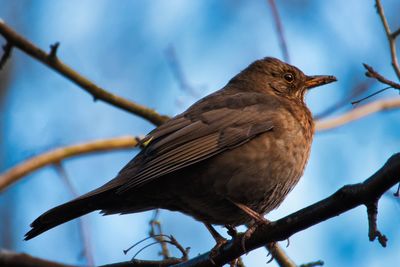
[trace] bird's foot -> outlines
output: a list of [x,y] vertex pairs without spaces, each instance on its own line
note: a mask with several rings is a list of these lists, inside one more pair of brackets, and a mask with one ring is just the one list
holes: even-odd
[[241,238],[241,242],[243,250],[243,251],[247,253],[246,247],[245,244],[246,240],[249,239],[258,227],[270,224],[270,221],[269,221],[263,217],[261,217],[251,225],[248,228]]
[[221,236],[221,238],[215,239],[216,243],[216,244],[210,251],[210,252],[209,256],[210,260],[214,266],[218,266],[218,264],[213,260],[215,256],[217,256],[221,248],[222,247],[228,242],[227,239],[226,239]]
[[268,254],[267,257],[270,256],[270,258],[267,262],[267,264],[273,261],[275,258],[277,247],[277,243],[276,242],[272,242],[266,245],[266,246],[268,250]]
[[208,223],[204,223],[204,224],[211,234],[216,242],[216,245],[211,249],[210,258],[213,258],[217,253],[218,255],[219,250],[223,245],[227,243],[227,239],[226,239],[219,234],[212,226],[212,225]]
[[228,242],[227,239],[226,239],[222,237],[222,238],[217,241],[216,239],[216,244],[211,250],[211,254],[210,252],[211,257],[214,257],[219,252],[220,248]]

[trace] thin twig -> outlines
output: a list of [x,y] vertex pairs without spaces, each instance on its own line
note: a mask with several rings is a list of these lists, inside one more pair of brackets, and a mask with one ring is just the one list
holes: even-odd
[[161,254],[163,258],[163,259],[167,259],[171,257],[167,244],[165,241],[165,235],[163,234],[161,224],[158,218],[159,213],[159,209],[155,209],[153,216],[149,223],[150,227],[150,233],[149,231],[150,236],[160,244],[161,248],[160,256]]
[[[396,99],[379,100],[360,106],[334,118],[319,120],[316,121],[316,131],[324,131],[332,129],[341,126],[350,122],[372,114],[390,109],[400,108],[400,98],[394,98]],[[370,66],[366,64],[363,64],[367,71],[366,76],[373,78],[384,84],[388,85],[395,89],[400,90],[400,84],[387,79],[377,72]]]
[[368,71],[364,74],[368,77],[373,78],[377,80],[382,83],[386,84],[396,89],[399,89],[400,91],[400,84],[392,81],[386,78],[373,69],[372,67],[364,63],[363,65],[366,69]]
[[[132,258],[133,259],[137,258],[135,257],[137,256],[143,251],[151,246],[152,246],[159,243],[159,241],[155,241],[151,243],[146,245],[138,250],[134,255]],[[166,242],[165,243],[169,242],[169,240],[165,240],[162,242]]]
[[322,112],[314,116],[314,120],[320,120],[328,116],[347,105],[350,107],[349,102],[356,97],[357,97],[366,91],[370,88],[374,81],[372,80],[368,80],[360,83],[353,87],[349,94],[344,97],[334,104]]
[[394,32],[391,34],[391,36],[393,39],[397,38],[400,34],[400,28],[398,29]]
[[[93,256],[91,240],[87,225],[84,218],[79,216],[78,220],[81,240],[82,240],[82,247],[83,253],[85,256],[87,266],[95,266],[94,262],[94,258]],[[56,170],[59,175],[59,176],[65,184],[68,190],[74,198],[80,197],[77,191],[73,185],[69,177],[67,172],[60,162],[59,162],[54,165]]]
[[[132,245],[128,248],[123,250],[123,252],[125,255],[131,250],[138,245],[148,240],[154,238],[151,236],[147,236],[149,237],[144,238],[141,240],[140,240],[134,244]],[[169,239],[169,236],[167,235],[163,235],[164,237]]]
[[[171,235],[169,236],[163,235],[160,236],[166,237],[162,242],[170,244],[176,247],[182,254],[181,258],[179,258],[169,257],[159,261],[150,261],[151,262],[151,266],[155,263],[159,264],[156,266],[163,266],[167,263],[171,265],[171,259],[173,263],[173,264],[180,263],[184,262],[188,260],[188,255],[190,248],[183,248],[183,246]],[[148,261],[139,260],[135,259],[136,256],[145,249],[160,242],[161,241],[157,240],[156,241],[144,246],[135,253],[131,261],[131,263],[135,262],[136,260],[136,264],[139,263],[150,262]],[[146,240],[150,238],[146,238],[138,242],[127,250],[124,251],[125,255],[127,251]],[[114,264],[109,265],[113,267]],[[126,265],[129,266],[131,265]]]
[[284,60],[288,63],[290,62],[290,59],[287,45],[286,40],[284,34],[283,26],[281,22],[280,16],[278,10],[275,0],[268,0],[269,5],[270,5],[275,24],[278,37],[283,56]]
[[377,227],[377,223],[378,203],[378,199],[369,202],[366,204],[367,210],[369,229],[369,234],[368,232],[369,240],[373,241],[377,238],[382,247],[386,247],[387,245],[387,241],[388,241],[387,237],[380,232]]
[[34,171],[43,167],[49,165],[59,162],[67,158],[84,154],[99,152],[111,151],[119,149],[124,149],[133,148],[138,145],[140,138],[129,136],[123,136],[121,137],[98,140],[80,144],[55,149],[31,158],[17,165],[1,174],[0,175],[0,191],[5,190],[8,186]]
[[271,255],[271,259],[275,259],[275,260],[278,264],[281,267],[295,267],[297,266],[294,261],[293,262],[281,247],[280,247],[278,243],[274,242],[272,243],[270,243],[265,246]]
[[7,41],[11,45],[19,49],[54,70],[79,86],[93,96],[95,100],[99,99],[116,107],[139,116],[151,122],[156,125],[160,125],[168,119],[168,117],[159,114],[155,111],[147,107],[143,106],[111,93],[100,87],[71,68],[56,57],[55,58],[56,51],[58,46],[54,46],[49,54],[39,48],[9,27],[4,22],[0,20],[0,33]]
[[390,87],[386,87],[375,92],[367,96],[357,100],[351,102],[352,105],[355,106],[364,101],[385,91],[392,88],[392,87],[388,86]]
[[57,51],[59,47],[60,43],[58,42],[55,43],[51,45],[50,46],[50,52],[49,57],[55,59],[56,59],[57,55]]
[[176,54],[176,51],[174,46],[173,45],[169,45],[165,51],[165,54],[171,70],[175,78],[178,83],[181,90],[185,92],[188,92],[191,96],[195,97],[199,97],[199,92],[196,91],[194,87],[190,85],[184,73],[180,63]]
[[396,46],[396,38],[400,33],[400,29],[399,29],[393,33],[391,33],[390,27],[385,16],[383,7],[380,0],[375,0],[377,11],[384,27],[389,44],[391,56],[392,64],[392,66],[396,74],[398,79],[400,80],[400,69],[397,57]]
[[3,46],[3,54],[0,60],[0,70],[4,67],[6,63],[11,56],[13,46],[12,45],[10,42],[8,42],[4,45]]
[[[140,263],[140,265],[145,263],[150,265],[147,266],[168,266],[174,264],[180,263],[188,260],[189,247],[185,249],[172,235],[165,235],[162,231],[161,225],[158,219],[159,210],[157,209],[149,223],[150,227],[150,236],[139,241],[124,251],[125,255],[130,250],[138,245],[151,238],[152,238],[156,241],[144,246],[135,253],[131,262],[127,265],[120,265],[123,266],[130,266],[133,262],[136,264]],[[164,256],[162,261],[148,261],[138,260],[134,258],[145,249],[156,244],[160,244],[162,249],[160,255]],[[167,244],[170,244],[174,246],[182,253],[182,257],[180,258],[171,257]],[[110,266],[114,266],[112,263]],[[157,263],[159,265],[153,265]],[[135,264],[131,266],[136,266]]]

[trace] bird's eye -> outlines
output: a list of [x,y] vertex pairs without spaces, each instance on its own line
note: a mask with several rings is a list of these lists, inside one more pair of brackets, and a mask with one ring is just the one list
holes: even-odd
[[291,73],[288,73],[284,74],[283,78],[289,83],[292,83],[294,80],[294,75]]

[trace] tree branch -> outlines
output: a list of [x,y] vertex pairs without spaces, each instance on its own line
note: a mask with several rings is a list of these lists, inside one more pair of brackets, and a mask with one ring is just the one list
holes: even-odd
[[30,256],[30,255],[23,253],[17,253],[6,250],[0,249],[0,266],[7,267],[74,267],[76,266],[58,263],[38,258]]
[[119,149],[135,148],[141,139],[137,137],[127,136],[123,136],[121,137],[93,141],[86,143],[78,144],[60,148],[44,153],[29,159],[21,163],[5,172],[0,175],[0,191],[1,191],[24,176],[44,166],[57,163],[64,159],[82,154],[89,153],[109,151]]
[[[388,190],[393,186],[400,181],[400,153],[392,156],[380,170],[362,183],[344,186],[331,196],[312,205],[296,212],[270,224],[258,227],[251,237],[246,240],[246,250],[250,251],[265,245],[267,243],[286,239],[296,233],[326,220],[332,218],[361,205],[367,205],[372,201],[378,199]],[[208,252],[181,264],[175,265],[177,267],[199,267],[214,266],[212,262],[214,262],[221,266],[246,253],[242,247],[240,235],[238,238],[229,242],[217,253],[212,253]]]
[[316,131],[324,131],[339,127],[350,122],[372,114],[390,109],[400,108],[400,98],[396,98],[394,99],[380,100],[376,101],[360,106],[334,118],[319,120],[316,121]]
[[283,55],[284,61],[288,62],[289,63],[290,61],[288,49],[283,30],[283,25],[282,25],[277,6],[275,0],[268,0],[268,2],[271,8],[273,17],[275,24],[276,30],[278,37],[280,45]]
[[[59,60],[56,54],[59,44],[52,45],[50,53],[47,53],[39,48],[9,27],[0,19],[0,34],[6,39],[8,44],[19,49],[49,67],[76,84],[93,96],[95,100],[99,99],[114,106],[139,116],[151,122],[156,125],[159,125],[166,121],[168,117],[159,114],[154,110],[138,104],[111,93],[98,86],[88,79],[84,77],[70,67]],[[8,51],[12,51],[10,47]]]
[[380,0],[377,0],[375,1],[378,14],[381,20],[384,27],[389,44],[391,56],[392,64],[392,66],[396,74],[398,79],[400,80],[400,69],[397,57],[396,46],[396,38],[400,33],[400,29],[399,29],[393,33],[392,34],[385,15],[383,7]]

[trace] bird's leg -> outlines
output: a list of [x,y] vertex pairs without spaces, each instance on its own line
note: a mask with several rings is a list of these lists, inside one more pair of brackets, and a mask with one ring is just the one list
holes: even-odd
[[254,220],[254,223],[250,225],[242,237],[241,241],[243,250],[246,251],[245,245],[245,241],[252,235],[258,226],[263,225],[269,224],[270,222],[262,216],[262,215],[243,204],[234,201],[229,199],[230,201]]
[[204,223],[204,224],[216,242],[216,244],[212,250],[211,249],[211,254],[215,254],[222,245],[223,245],[228,241],[223,237],[214,229],[212,225],[208,223]]
[[253,210],[247,206],[243,204],[230,200],[231,202],[244,212],[249,216],[256,222],[261,225],[262,224],[267,224],[268,222],[262,215]]

